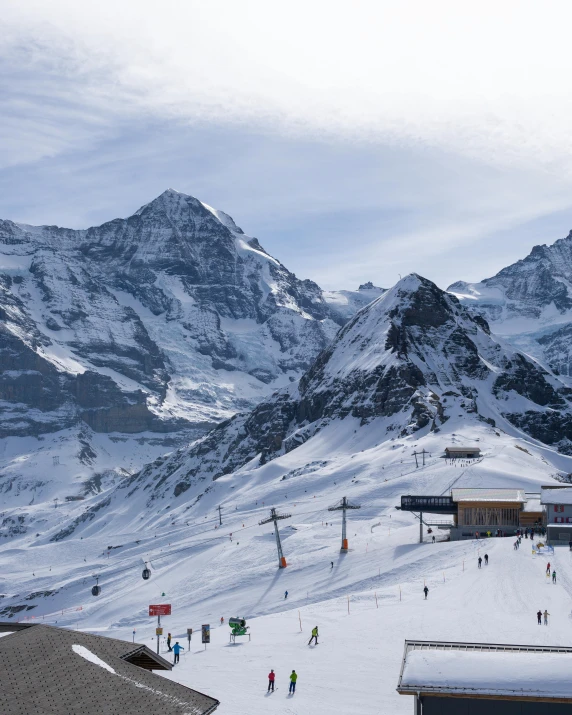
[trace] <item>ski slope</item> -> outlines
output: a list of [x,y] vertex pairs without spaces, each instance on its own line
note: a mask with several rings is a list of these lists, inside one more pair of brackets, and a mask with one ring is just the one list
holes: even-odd
[[[222,715],[269,713],[411,713],[410,699],[395,692],[405,638],[555,644],[569,644],[571,633],[572,555],[559,549],[550,559],[559,574],[556,586],[546,582],[544,558],[532,556],[528,540],[515,553],[512,539],[491,539],[486,543],[437,541],[418,544],[419,530],[415,516],[395,510],[403,493],[443,494],[453,486],[521,487],[530,492],[572,471],[572,459],[534,442],[475,420],[449,421],[440,433],[430,432],[387,441],[377,421],[352,431],[350,418],[329,425],[301,447],[266,464],[249,465],[215,481],[199,501],[157,502],[157,508],[137,511],[137,494],[81,525],[62,542],[49,541],[60,527],[56,521],[39,536],[28,535],[3,541],[0,547],[0,618],[7,619],[6,608],[24,604],[33,608],[18,612],[13,619],[38,618],[46,622],[132,640],[154,647],[156,619],[147,617],[149,603],[172,603],[172,615],[163,619],[163,628],[187,649],[186,629],[196,630],[190,648],[168,677],[219,698]],[[479,443],[485,457],[479,462],[446,463],[441,456],[443,444]],[[292,517],[279,522],[287,568],[279,571],[272,524],[260,525],[272,506]],[[340,554],[341,513],[327,511],[345,495],[362,509],[348,513],[349,554]],[[219,626],[220,617],[247,617],[253,639],[229,643],[229,626]],[[299,675],[296,695],[288,697],[288,675],[294,667]],[[200,626],[210,622],[212,640],[205,650],[200,641]],[[277,692],[266,695],[267,675],[272,667],[277,673]],[[549,609],[550,625],[537,627],[536,610]],[[319,646],[307,647],[312,626],[319,626]],[[412,451],[426,449],[426,464],[416,467]],[[97,573],[103,592],[96,599],[89,594]],[[476,558],[487,550],[491,563],[478,571]],[[143,581],[140,575],[146,562],[152,570],[151,580]],[[219,527],[217,506],[222,506],[223,525]],[[430,590],[427,602],[422,597],[425,582]],[[55,519],[59,508],[44,516]]]

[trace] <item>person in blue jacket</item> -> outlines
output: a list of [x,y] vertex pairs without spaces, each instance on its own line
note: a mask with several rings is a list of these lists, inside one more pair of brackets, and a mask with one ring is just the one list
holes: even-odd
[[180,651],[185,649],[178,643],[180,642],[176,642],[172,649],[174,653],[174,664],[177,664],[179,661],[179,657]]

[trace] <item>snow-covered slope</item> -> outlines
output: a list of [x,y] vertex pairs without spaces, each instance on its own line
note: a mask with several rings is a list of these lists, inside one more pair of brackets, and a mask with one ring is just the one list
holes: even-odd
[[325,300],[332,308],[335,312],[347,320],[351,318],[361,309],[384,293],[385,289],[375,286],[371,281],[364,284],[360,285],[357,291],[344,290],[332,291],[324,291],[323,295]]
[[473,312],[482,314],[486,318],[494,332],[508,339],[516,346],[532,355],[561,375],[567,377],[572,376],[572,360],[570,348],[570,339],[572,335],[572,231],[566,238],[557,240],[553,245],[536,245],[527,257],[501,270],[498,274],[479,283],[455,282],[447,290],[454,294]]

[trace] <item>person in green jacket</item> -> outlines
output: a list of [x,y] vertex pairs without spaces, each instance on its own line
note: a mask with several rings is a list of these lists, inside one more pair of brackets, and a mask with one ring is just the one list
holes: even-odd
[[318,628],[316,625],[312,630],[312,634],[309,642],[308,645],[312,645],[311,644],[314,639],[317,646],[318,642]]
[[289,693],[294,693],[295,691],[297,679],[297,673],[293,669],[292,672],[290,676],[290,680]]

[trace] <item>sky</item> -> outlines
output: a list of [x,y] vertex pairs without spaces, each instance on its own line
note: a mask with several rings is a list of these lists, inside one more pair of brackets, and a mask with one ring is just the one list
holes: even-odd
[[479,281],[527,254],[537,243],[551,243],[572,230],[572,86],[568,31],[572,10],[560,0],[463,3],[448,0],[356,1],[172,0],[82,0],[0,0],[2,27],[0,35],[0,217],[22,222],[83,228],[132,213],[169,187],[192,195],[232,215],[237,223],[301,278],[311,278],[327,289],[353,288],[366,281],[386,287],[413,270],[445,286],[456,280]]

